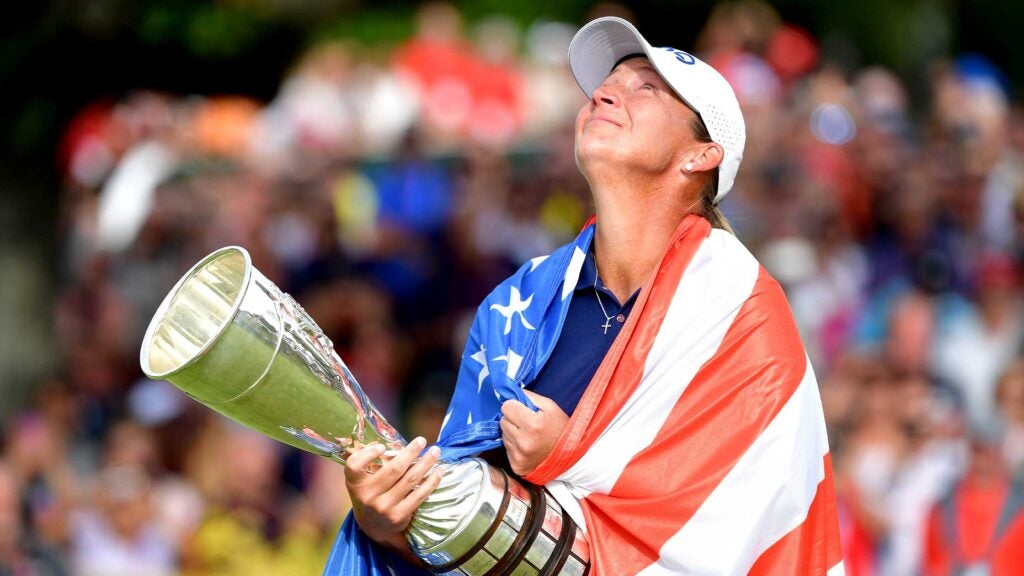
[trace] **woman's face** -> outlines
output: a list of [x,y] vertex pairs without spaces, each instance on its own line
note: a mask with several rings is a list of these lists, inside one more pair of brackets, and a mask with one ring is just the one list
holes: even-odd
[[684,104],[644,57],[634,57],[618,64],[579,112],[576,123],[576,157],[581,170],[588,178],[598,166],[607,164],[616,169],[627,168],[657,174],[678,168],[688,148],[697,143],[691,132],[690,125],[696,114]]

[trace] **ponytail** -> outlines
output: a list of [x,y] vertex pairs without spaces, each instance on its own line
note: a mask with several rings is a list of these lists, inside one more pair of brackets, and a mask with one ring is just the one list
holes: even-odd
[[703,203],[704,212],[702,215],[710,222],[713,228],[720,228],[731,234],[735,235],[735,232],[726,218],[717,205],[711,203],[705,202]]
[[[718,190],[718,168],[716,168],[701,193],[700,214],[711,223],[712,227],[722,229],[735,236],[735,232],[728,221],[715,202]],[[709,143],[713,141],[707,128],[698,113],[690,127],[694,136],[698,141]]]

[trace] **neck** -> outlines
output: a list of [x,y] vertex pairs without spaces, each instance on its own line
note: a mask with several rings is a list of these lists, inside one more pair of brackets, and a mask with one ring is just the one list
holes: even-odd
[[592,186],[597,218],[594,245],[595,254],[603,283],[622,303],[640,287],[658,265],[676,229],[683,218],[697,210],[694,200],[699,201],[699,190],[680,193],[650,182],[634,186]]

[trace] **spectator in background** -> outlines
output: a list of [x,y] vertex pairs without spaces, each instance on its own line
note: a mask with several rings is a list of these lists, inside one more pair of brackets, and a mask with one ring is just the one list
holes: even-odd
[[[150,493],[148,517],[158,537],[178,551],[184,538],[196,529],[204,511],[204,504],[196,488],[166,470],[155,431],[132,421],[120,421],[113,425],[107,437],[103,459],[105,467],[135,470],[149,478],[148,487],[146,491]],[[162,382],[152,382],[156,384],[170,385]],[[166,403],[170,400],[166,398],[161,399]]]
[[15,421],[7,439],[6,452],[9,473],[13,474],[20,491],[25,537],[30,541],[40,541],[58,545],[66,545],[69,537],[69,516],[80,503],[80,481],[68,464],[65,438],[59,436],[47,420],[37,413],[30,413],[22,416]]
[[995,393],[995,404],[997,408],[998,421],[1002,429],[1002,450],[1007,469],[1018,480],[1024,480],[1024,358],[1018,355],[1010,363],[997,382]]
[[155,512],[151,478],[144,469],[132,466],[107,466],[97,474],[90,505],[77,511],[73,516],[69,557],[74,574],[82,576],[170,576],[176,572],[176,557],[172,542],[160,531]]
[[280,447],[266,437],[218,417],[207,422],[189,468],[196,483],[201,486],[208,503],[205,517],[183,545],[181,565],[185,574],[192,576],[267,576],[312,574],[322,569],[332,538],[349,504],[343,496],[342,467],[333,462],[322,459],[305,467],[306,495],[295,494],[281,482]]
[[431,308],[430,296],[444,291],[436,283],[445,281],[439,269],[444,257],[436,252],[442,247],[441,234],[452,210],[452,183],[445,167],[425,158],[419,138],[413,131],[406,136],[394,161],[377,167],[369,173],[377,193],[376,203],[379,207],[376,244],[371,252],[363,256],[360,268],[387,290],[394,299],[402,304],[398,312],[401,319],[416,321],[434,312]]
[[963,574],[990,574],[994,576],[1010,576],[1020,572],[1020,552],[1024,543],[1024,493],[1021,486],[1012,482],[1002,457],[999,444],[982,430],[976,434],[972,442],[969,468],[950,493],[932,510],[924,533],[925,553],[922,572],[927,576],[953,576]]
[[64,576],[66,572],[60,558],[58,550],[24,530],[20,498],[21,488],[16,476],[4,460],[0,458],[0,576]]
[[957,389],[964,399],[971,426],[979,430],[995,425],[996,405],[995,389],[1000,375],[1024,344],[1024,302],[1019,287],[1017,264],[1008,256],[990,251],[976,261],[976,283],[974,303],[965,312],[952,319],[945,334],[936,340],[935,353],[936,372]]
[[508,20],[493,18],[480,26],[479,46],[471,46],[461,36],[462,16],[456,8],[447,3],[433,2],[424,5],[417,13],[417,34],[397,49],[393,59],[396,67],[416,90],[421,107],[422,125],[432,141],[446,148],[461,140],[502,149],[510,145],[522,128],[525,114],[520,75],[512,56],[517,44],[518,31]]
[[192,464],[209,504],[206,515],[183,549],[183,566],[188,574],[203,575],[275,575],[275,545],[281,532],[285,499],[279,480],[280,466],[276,447],[271,440],[257,433],[221,419],[207,422]]

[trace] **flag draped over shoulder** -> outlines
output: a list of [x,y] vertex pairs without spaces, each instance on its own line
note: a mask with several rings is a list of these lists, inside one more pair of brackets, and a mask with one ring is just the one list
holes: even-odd
[[[843,573],[827,439],[817,385],[781,289],[735,237],[694,215],[682,221],[657,270],[643,287],[631,315],[592,380],[552,453],[525,479],[546,486],[588,533],[592,576],[675,574],[758,574],[835,576]],[[514,398],[532,407],[521,386],[535,378],[555,346],[594,231],[589,225],[574,243],[528,263],[493,292],[478,309],[440,440],[445,458],[459,458],[500,446],[500,404]],[[347,554],[344,529],[324,574],[389,574],[383,571],[332,571],[332,564]],[[351,518],[345,525],[359,538]]]

